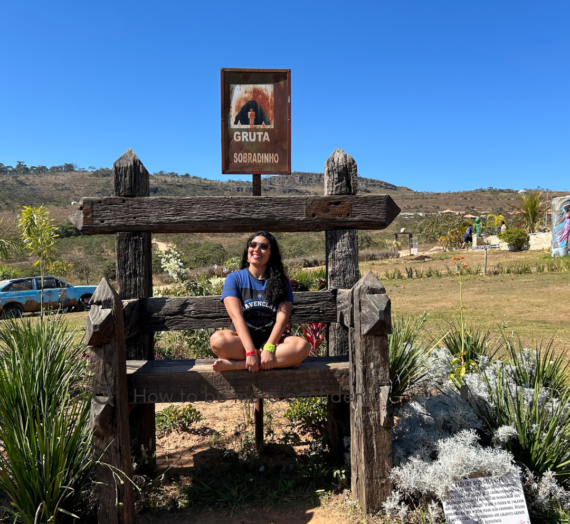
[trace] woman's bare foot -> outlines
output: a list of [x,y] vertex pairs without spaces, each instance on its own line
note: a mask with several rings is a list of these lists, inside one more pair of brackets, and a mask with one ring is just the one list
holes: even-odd
[[233,370],[241,370],[245,369],[245,360],[237,360],[221,359],[217,359],[213,365],[213,369],[215,373],[219,372]]

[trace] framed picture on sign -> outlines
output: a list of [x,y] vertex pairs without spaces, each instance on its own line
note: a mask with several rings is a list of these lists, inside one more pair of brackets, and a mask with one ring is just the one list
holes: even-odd
[[222,68],[221,73],[221,121],[222,143],[222,174],[291,174],[291,71],[287,69],[234,69]]

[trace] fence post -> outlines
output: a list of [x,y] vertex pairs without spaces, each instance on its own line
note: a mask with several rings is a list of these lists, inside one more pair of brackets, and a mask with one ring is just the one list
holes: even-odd
[[[326,253],[327,285],[328,289],[351,289],[357,282],[359,277],[358,254],[358,231],[354,229],[326,231]],[[325,196],[330,195],[353,195],[357,194],[358,184],[357,165],[353,158],[341,149],[336,149],[327,160],[325,164],[324,183]],[[344,438],[350,435],[350,409],[348,404],[339,398],[334,401],[332,397],[328,397],[328,430],[331,443],[331,451],[338,459],[342,459],[344,452]],[[348,329],[339,323],[332,323],[328,325],[327,344],[329,356],[347,355],[349,351],[349,336]]]
[[[121,299],[136,299],[152,297],[153,293],[152,280],[152,257],[151,232],[118,232],[116,237],[117,275]],[[155,404],[139,404],[129,413],[131,444],[139,471],[145,470],[150,471],[155,470],[156,462]],[[130,149],[113,164],[114,186],[115,196],[128,197],[148,197],[150,193],[150,181],[148,172],[135,153]],[[154,337],[152,333],[140,333],[126,341],[126,354],[128,360],[154,360]]]
[[86,339],[92,347],[90,364],[93,375],[92,382],[91,424],[94,433],[93,442],[96,457],[102,455],[95,471],[98,500],[98,524],[133,524],[135,513],[131,466],[126,361],[122,303],[118,295],[104,278],[92,297],[92,308],[88,316]]
[[391,429],[393,424],[389,394],[390,388],[389,351],[387,334],[391,333],[391,304],[384,287],[376,278],[372,272],[368,272],[351,290],[354,327],[350,329],[351,336],[350,374],[351,404],[351,487],[353,495],[365,512],[378,511],[393,489],[389,477],[392,466],[392,444]]

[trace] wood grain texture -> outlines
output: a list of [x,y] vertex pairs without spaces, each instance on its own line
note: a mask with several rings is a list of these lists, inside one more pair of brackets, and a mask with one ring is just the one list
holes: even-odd
[[354,317],[354,328],[350,328],[351,347],[350,362],[350,383],[352,400],[351,405],[351,486],[353,495],[365,513],[381,510],[381,505],[391,493],[392,487],[389,476],[392,465],[392,447],[391,428],[393,424],[389,396],[390,387],[389,366],[389,352],[387,335],[361,335],[367,330],[362,321],[369,322],[372,313],[362,314],[362,309],[370,306],[366,296],[385,294],[385,289],[370,271],[358,283],[353,289]]
[[98,305],[93,305],[90,310],[87,320],[86,331],[85,337],[88,345],[93,346],[98,346],[109,342],[112,340],[114,333],[114,323],[113,311],[110,309],[104,309]]
[[357,165],[354,159],[341,149],[336,149],[330,156],[325,163],[324,179],[325,185],[325,195],[356,195],[358,190],[358,182]]
[[[356,229],[339,229],[326,232],[326,253],[327,285],[328,289],[344,289],[349,290],[357,283],[359,276],[358,253],[358,233]],[[325,162],[324,187],[324,196],[356,195],[358,188],[357,165],[353,158],[341,149],[336,149]],[[340,461],[343,457],[345,452],[344,440],[350,433],[350,409],[347,402],[335,403],[329,397],[328,404],[328,428],[332,454]],[[340,322],[333,322],[328,325],[327,336],[329,355],[349,355],[349,335],[348,328],[350,324],[352,305],[350,291],[341,302]]]
[[[82,232],[88,234],[107,234],[122,231],[152,231],[156,233],[183,233],[214,232],[227,233],[256,231],[262,229],[273,231],[319,231],[352,228],[370,230],[385,229],[401,211],[389,195],[377,195],[359,196],[343,195],[322,197],[241,197],[188,197],[182,198],[166,197],[131,198],[111,197],[82,199],[76,212],[70,217],[75,226]],[[351,211],[347,217],[341,212],[336,213],[336,208],[344,209],[346,204],[351,204]],[[306,208],[322,210],[307,214]]]
[[132,483],[127,480],[123,483],[117,483],[110,466],[132,479],[131,464],[131,453],[129,433],[129,414],[127,398],[126,354],[123,327],[122,304],[118,295],[106,280],[97,287],[97,300],[96,307],[112,304],[112,317],[115,323],[112,340],[104,345],[93,347],[91,352],[90,367],[93,374],[92,383],[92,398],[91,419],[94,433],[93,442],[95,456],[102,456],[95,470],[98,499],[98,523],[103,524],[132,524],[134,520],[134,497]]
[[[130,326],[129,332],[132,336],[137,328],[145,332],[150,332],[225,327],[230,325],[230,319],[219,295],[198,297],[151,298],[140,300],[140,308],[136,311],[133,306],[125,316],[125,322]],[[296,324],[310,322],[328,322],[337,318],[336,298],[336,290],[319,292],[302,292],[294,293],[294,305],[291,317],[291,322]]]
[[113,165],[114,177],[114,195],[130,197],[136,196],[149,196],[150,186],[149,174],[145,167],[130,147]]
[[233,371],[214,373],[212,368],[213,360],[141,361],[127,361],[129,403],[216,401],[234,401],[234,399],[252,400],[261,396],[273,400],[280,398],[348,393],[348,362],[345,357],[333,358],[307,358],[298,368],[278,369],[253,373],[246,371]]
[[[152,261],[151,228],[135,231],[120,229],[116,230],[117,276],[121,299],[137,299],[152,297]],[[156,433],[155,428],[155,410],[153,405],[137,407],[130,414],[130,434],[136,462],[139,467],[139,472],[153,470],[155,466]],[[148,199],[150,189],[149,172],[130,148],[113,166],[115,196],[129,200]],[[152,333],[140,333],[127,339],[126,344],[127,359],[133,358],[149,360],[154,359],[154,337]],[[145,463],[145,456],[152,458]]]

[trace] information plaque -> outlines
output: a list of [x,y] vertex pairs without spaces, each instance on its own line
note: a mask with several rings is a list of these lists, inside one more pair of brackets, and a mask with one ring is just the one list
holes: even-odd
[[443,502],[445,516],[447,524],[531,524],[527,508],[522,485],[518,475],[505,475],[501,477],[482,477],[455,482]]

